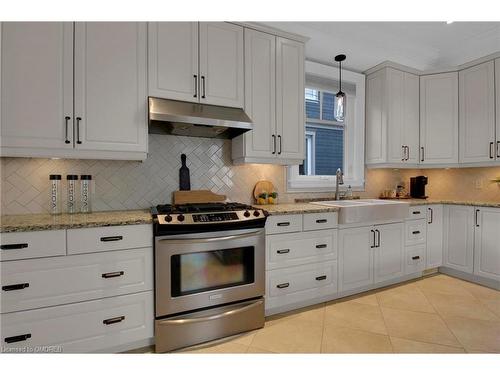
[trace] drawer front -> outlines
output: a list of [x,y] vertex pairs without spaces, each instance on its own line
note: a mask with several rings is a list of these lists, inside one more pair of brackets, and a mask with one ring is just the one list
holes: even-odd
[[15,352],[17,348],[29,348],[38,349],[44,346],[57,352],[70,353],[77,353],[101,351],[105,349],[153,337],[154,332],[153,291],[93,301],[28,311],[11,313],[2,315],[1,346],[5,352]]
[[407,246],[425,244],[426,242],[426,236],[427,224],[426,220],[413,220],[405,222],[405,243]]
[[51,230],[49,231],[21,232],[15,233],[4,233],[0,234],[0,240],[1,244],[0,253],[0,260],[5,261],[53,256],[66,255],[66,230]]
[[266,272],[266,290],[265,307],[266,311],[290,305],[298,303],[303,303],[316,298],[331,296],[333,297],[337,292],[337,261],[329,261],[327,262],[283,269],[274,270]]
[[84,301],[94,299],[151,290],[153,286],[153,248],[143,248],[97,254],[86,254],[70,256],[16,261],[2,263],[1,283],[2,287],[0,297],[2,301],[1,312],[3,313]]
[[303,216],[300,214],[296,215],[278,215],[274,216],[272,215],[267,218],[266,227],[266,234],[274,234],[283,233],[298,232],[302,231]]
[[407,247],[405,250],[405,274],[410,274],[418,272],[422,272],[425,268],[425,254],[426,250],[425,246],[421,245],[422,246],[417,246]]
[[319,213],[303,214],[303,230],[306,231],[327,229],[336,228],[338,225],[338,216],[337,212],[327,212],[323,213]]
[[67,230],[67,244],[68,254],[76,254],[128,249],[146,247],[151,247],[153,242],[153,234],[152,225],[148,224],[142,225],[131,225],[89,228]]
[[420,205],[418,206],[410,206],[409,209],[409,216],[406,220],[426,219],[426,213],[427,209],[425,205]]
[[321,262],[329,260],[333,260],[337,258],[337,230],[323,230],[319,231],[279,234],[266,236],[266,269],[269,270],[279,268],[302,265],[303,264]]

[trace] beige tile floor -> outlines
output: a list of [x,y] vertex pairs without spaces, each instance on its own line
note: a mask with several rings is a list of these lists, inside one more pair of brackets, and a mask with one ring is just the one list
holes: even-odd
[[287,313],[269,317],[262,329],[225,339],[180,350],[175,353],[500,353],[500,292],[448,276],[441,274],[347,298],[317,305]]

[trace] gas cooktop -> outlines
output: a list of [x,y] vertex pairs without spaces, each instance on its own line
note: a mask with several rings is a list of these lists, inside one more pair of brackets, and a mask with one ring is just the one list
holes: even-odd
[[266,211],[244,204],[233,202],[226,203],[207,203],[193,204],[171,205],[159,205],[152,208],[155,235],[175,234],[230,230],[254,228],[264,227],[266,219],[268,215]]

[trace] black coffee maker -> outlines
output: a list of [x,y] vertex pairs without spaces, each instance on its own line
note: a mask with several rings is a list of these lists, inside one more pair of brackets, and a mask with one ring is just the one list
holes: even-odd
[[417,198],[424,199],[428,197],[425,194],[425,186],[428,182],[428,178],[425,176],[417,176],[415,177],[411,177],[410,180],[410,196],[413,198]]

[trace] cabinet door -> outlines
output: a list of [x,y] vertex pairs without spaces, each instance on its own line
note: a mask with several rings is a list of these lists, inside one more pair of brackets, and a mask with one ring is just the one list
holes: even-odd
[[443,205],[431,205],[427,207],[427,232],[426,255],[426,267],[427,269],[441,266],[443,259]]
[[371,285],[374,281],[373,266],[373,247],[374,235],[371,227],[363,227],[359,228],[352,228],[339,230],[339,291],[342,292],[353,290]]
[[148,65],[149,95],[155,97],[195,102],[199,102],[198,41],[198,22],[150,22],[148,26]]
[[304,107],[305,103],[304,92],[304,82],[305,78],[304,67],[304,47],[303,43],[298,42],[278,37],[276,44],[276,93],[277,101],[276,105],[277,117],[277,153],[279,158],[286,159],[295,159],[301,161],[304,159],[304,146],[305,128]]
[[422,164],[454,164],[458,163],[458,72],[451,72],[420,77],[420,142],[423,149],[423,159]]
[[496,92],[496,96],[495,94],[496,100],[496,159],[500,162],[500,58],[495,60],[495,76],[496,82],[495,81]]
[[404,223],[396,223],[394,224],[378,225],[374,227],[374,229],[377,235],[377,246],[374,252],[374,282],[377,283],[401,277],[404,275],[404,269],[405,265],[403,241],[404,241]]
[[475,214],[476,218],[475,233],[474,237],[475,241],[474,246],[474,274],[496,280],[500,280],[500,209],[484,207],[478,207]]
[[405,73],[395,69],[387,68],[387,91],[388,95],[387,110],[387,162],[392,163],[403,163],[405,158],[403,149],[404,143],[405,115],[404,111],[405,99],[405,87]]
[[252,121],[253,127],[252,131],[244,133],[242,136],[244,140],[245,156],[252,157],[272,157],[276,155],[275,149],[276,125],[276,37],[268,34],[249,29],[245,29],[245,111]]
[[58,22],[5,22],[0,25],[1,49],[0,59],[1,73],[0,79],[1,93],[0,107],[1,139],[1,156],[44,156],[49,157],[54,150],[73,149],[73,24]]
[[76,148],[80,150],[105,151],[117,151],[147,153],[147,132],[146,47],[146,24],[134,22],[97,22],[95,23],[77,23],[75,27],[75,130]]
[[387,116],[385,109],[387,99],[385,90],[386,70],[382,69],[366,77],[366,164],[386,163],[387,135],[387,130],[386,126]]
[[459,120],[460,147],[459,148],[460,162],[464,163],[477,162],[486,162],[494,159],[494,155],[493,146],[495,142],[495,131],[494,62],[490,61],[461,71],[459,73],[459,109],[460,113]]
[[405,163],[419,164],[419,76],[409,73],[404,73],[404,100],[403,105],[404,109],[403,134],[403,145],[406,146],[406,154]]
[[222,22],[201,22],[199,26],[199,35],[200,41],[199,48],[200,94],[200,102],[209,104],[243,108],[244,104],[244,43],[243,28],[239,26]]
[[447,205],[444,208],[444,251],[443,267],[444,266],[468,273],[473,273],[473,257],[474,235],[474,207]]

